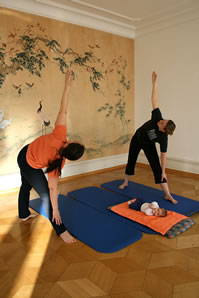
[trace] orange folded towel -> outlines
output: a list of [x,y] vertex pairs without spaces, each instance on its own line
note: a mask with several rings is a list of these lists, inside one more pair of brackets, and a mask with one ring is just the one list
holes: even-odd
[[148,227],[159,233],[163,235],[165,235],[170,228],[177,223],[183,219],[189,218],[181,214],[177,213],[173,211],[167,211],[167,215],[165,217],[153,216],[148,216],[143,213],[144,212],[134,210],[129,208],[129,206],[128,202],[126,202],[110,207],[109,209],[114,212],[122,216],[130,219]]

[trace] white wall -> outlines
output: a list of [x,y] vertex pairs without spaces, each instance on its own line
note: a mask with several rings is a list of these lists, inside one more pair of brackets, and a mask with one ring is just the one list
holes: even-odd
[[[135,117],[135,123],[137,127],[150,118],[151,106],[150,100],[151,94],[151,71],[156,70],[159,75],[158,82],[160,105],[164,117],[173,119],[177,125],[177,129],[174,135],[169,138],[169,146],[167,167],[194,173],[199,173],[199,135],[198,131],[199,113],[199,12],[195,11],[187,15],[187,20],[183,20],[183,14],[179,19],[181,23],[177,26],[177,19],[162,22],[163,29],[158,28],[159,24],[154,23],[141,30],[142,35],[136,37],[135,28],[127,25],[87,14],[82,15],[79,11],[59,7],[47,6],[42,3],[46,1],[24,0],[0,0],[0,6],[31,13],[93,28],[131,38],[135,38],[135,108],[136,112]],[[85,162],[79,162],[68,165],[64,168],[63,177],[69,176],[124,164],[127,160],[127,154],[124,154]],[[13,173],[12,175],[0,176],[0,191],[14,188],[20,186],[20,177],[19,173]],[[140,155],[139,162],[146,162],[144,156]]]
[[[154,69],[158,74],[158,83],[159,105],[165,119],[171,119],[176,123],[177,128],[173,136],[169,136],[168,161],[168,167],[195,173],[199,173],[199,18],[194,20],[178,24],[174,26],[161,29],[136,37],[135,42],[135,114],[135,126],[139,127],[142,123],[150,118],[151,114],[151,74]],[[144,161],[142,154],[139,161]]]

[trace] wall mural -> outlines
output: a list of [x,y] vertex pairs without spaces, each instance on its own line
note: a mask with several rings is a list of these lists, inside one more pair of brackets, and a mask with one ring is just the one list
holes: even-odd
[[52,131],[63,89],[64,75],[67,70],[71,69],[75,79],[71,91],[68,112],[67,133],[69,138],[78,140],[85,144],[86,148],[85,160],[124,153],[128,152],[129,141],[133,131],[133,119],[134,109],[133,86],[134,64],[133,40],[87,28],[7,9],[0,8],[0,170],[0,175],[17,172],[18,170],[16,160],[17,154],[21,147],[30,142],[40,135],[48,133]]

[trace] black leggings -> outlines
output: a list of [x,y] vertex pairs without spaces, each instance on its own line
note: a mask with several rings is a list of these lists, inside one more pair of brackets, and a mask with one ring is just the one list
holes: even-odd
[[30,191],[33,187],[39,195],[46,215],[53,227],[57,235],[59,235],[67,230],[63,224],[57,225],[55,221],[52,222],[52,207],[49,194],[48,182],[44,174],[42,169],[34,169],[27,163],[26,158],[26,153],[28,148],[28,144],[27,146],[23,147],[18,156],[17,160],[20,170],[22,183],[19,194],[18,201],[19,218],[27,218],[30,214],[29,207],[29,203]]
[[164,179],[165,180],[161,181],[162,173],[162,169],[160,163],[158,154],[156,148],[155,143],[148,144],[144,145],[139,143],[137,135],[135,134],[132,138],[130,145],[129,151],[128,160],[126,167],[125,174],[130,175],[134,175],[136,162],[140,151],[141,149],[143,150],[148,161],[152,169],[154,175],[155,181],[156,185],[157,184],[168,182]]

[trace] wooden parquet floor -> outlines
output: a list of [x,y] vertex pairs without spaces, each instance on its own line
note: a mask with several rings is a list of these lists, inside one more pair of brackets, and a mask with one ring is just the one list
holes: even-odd
[[[118,252],[106,254],[100,253],[96,251],[79,241],[71,245],[64,244],[60,238],[55,235],[49,222],[40,215],[24,223],[19,222],[17,215],[17,193],[9,193],[0,197],[0,298],[15,297],[23,298],[27,297],[68,298],[87,298],[91,297],[112,298],[147,298],[152,297],[163,298],[194,298],[199,297],[199,211],[190,217],[197,222],[192,228],[175,238],[169,239],[160,235],[153,235],[143,234],[142,239]],[[105,172],[82,177],[60,184],[60,193],[65,194],[69,191],[88,186],[100,186],[101,183],[116,179],[123,179],[124,169],[117,169]],[[168,173],[169,184],[171,192],[199,201],[199,179],[184,177]],[[132,180],[150,186],[160,188],[154,185],[151,169],[137,168],[136,175]],[[31,197],[36,198],[37,194],[32,192]]]

